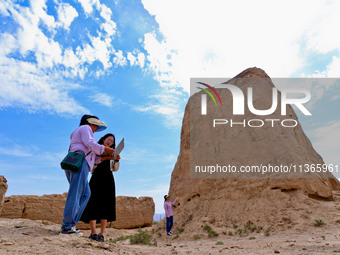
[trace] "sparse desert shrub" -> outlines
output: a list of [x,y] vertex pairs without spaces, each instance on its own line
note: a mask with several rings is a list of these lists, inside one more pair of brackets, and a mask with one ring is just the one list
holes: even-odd
[[178,232],[181,233],[184,231],[184,228],[178,228]]
[[138,231],[139,232],[134,235],[131,235],[130,238],[130,243],[133,244],[144,244],[148,245],[150,244],[151,236],[149,235],[147,230],[143,231],[139,227]]
[[244,236],[243,235],[243,230],[242,229],[238,229],[237,232],[240,237]]
[[212,230],[210,226],[206,224],[203,228],[208,234],[209,239],[211,237],[218,236],[219,234],[213,230]]
[[195,241],[196,240],[197,240],[201,238],[201,236],[200,235],[196,235],[193,237]]
[[319,220],[315,219],[314,227],[315,225],[315,227],[319,227],[325,224],[322,220]]
[[131,237],[128,235],[122,235],[124,236],[120,236],[112,240],[109,240],[109,242],[116,243],[119,241],[123,241],[128,239]]

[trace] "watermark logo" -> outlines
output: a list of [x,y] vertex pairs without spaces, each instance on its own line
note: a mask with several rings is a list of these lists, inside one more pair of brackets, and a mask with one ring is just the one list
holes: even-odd
[[[207,98],[206,94],[202,94],[201,101],[201,113],[202,115],[206,115],[207,113]],[[222,107],[222,102],[220,97],[216,90],[211,86],[205,83],[201,82],[197,82],[197,83],[205,86],[211,90],[217,97]],[[215,106],[217,106],[216,100],[215,99],[211,92],[210,92],[206,89],[199,87],[196,88],[200,89],[205,92],[213,99]]]
[[[308,90],[300,89],[294,89],[292,90],[281,90],[281,115],[286,115],[286,111],[287,105],[294,105],[305,115],[313,115],[302,105],[306,103],[311,99],[311,95]],[[275,112],[277,108],[278,104],[278,92],[277,88],[272,88],[272,104],[270,108],[265,110],[259,110],[254,108],[253,101],[253,88],[248,86],[247,91],[247,105],[250,112],[256,115],[262,116],[269,115]],[[227,84],[223,84],[222,88],[226,88],[231,92],[233,100],[233,115],[244,115],[244,108],[245,102],[244,95],[241,89],[234,85]],[[206,94],[201,94],[201,115],[207,115],[207,98]],[[196,82],[205,86],[215,93],[219,100],[222,107],[222,102],[220,97],[216,90],[211,86],[205,83]],[[206,89],[201,88],[197,87],[207,93],[213,100],[216,107],[217,103],[213,95]],[[289,95],[294,94],[305,95],[301,98],[290,98]]]

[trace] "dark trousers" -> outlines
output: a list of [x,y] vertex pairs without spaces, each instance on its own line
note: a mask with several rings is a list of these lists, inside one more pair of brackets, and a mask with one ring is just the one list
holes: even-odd
[[169,216],[171,217],[166,217],[166,230],[168,234],[170,232],[173,225],[173,216]]

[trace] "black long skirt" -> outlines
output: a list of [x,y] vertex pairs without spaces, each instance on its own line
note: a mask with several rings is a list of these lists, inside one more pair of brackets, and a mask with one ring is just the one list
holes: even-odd
[[108,222],[115,221],[116,219],[116,207],[115,184],[113,174],[110,169],[110,160],[107,160],[100,163],[94,171],[90,180],[89,185],[91,190],[91,194],[90,199],[84,211],[80,220],[88,224],[90,220],[95,220],[99,224],[101,219],[107,219]]

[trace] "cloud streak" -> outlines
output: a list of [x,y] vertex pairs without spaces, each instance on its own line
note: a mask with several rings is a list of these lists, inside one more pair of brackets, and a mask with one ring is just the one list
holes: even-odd
[[97,93],[89,97],[93,100],[92,101],[100,104],[111,108],[114,104],[114,98],[111,96],[107,94],[103,93]]
[[9,148],[1,147],[0,148],[0,154],[8,156],[21,157],[30,157],[34,156],[33,153],[27,152],[27,149],[24,148],[18,145],[14,145],[14,146]]

